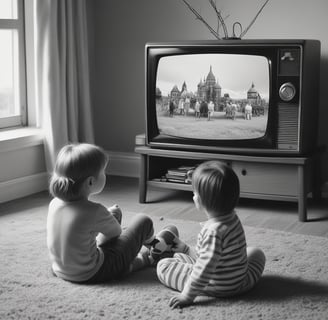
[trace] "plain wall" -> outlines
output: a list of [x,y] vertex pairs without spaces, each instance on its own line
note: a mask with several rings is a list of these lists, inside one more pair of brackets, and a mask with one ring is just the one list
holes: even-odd
[[[96,143],[110,151],[133,152],[135,144],[135,135],[145,132],[145,84],[144,47],[147,42],[190,40],[211,40],[215,39],[201,22],[195,18],[191,12],[182,1],[174,0],[97,0],[93,2],[94,54],[94,70],[92,74],[94,93],[94,118]],[[319,122],[319,143],[327,144],[328,140],[328,112],[326,104],[328,100],[328,91],[326,87],[328,83],[328,39],[326,30],[328,30],[328,0],[271,0],[264,9],[243,39],[317,39],[321,41],[321,60]],[[226,21],[231,36],[232,23],[239,21],[245,29],[265,1],[220,0],[216,2],[224,17],[228,16]],[[217,20],[207,1],[188,0],[206,19],[216,29]],[[328,159],[326,151],[323,160],[323,180],[328,181]]]

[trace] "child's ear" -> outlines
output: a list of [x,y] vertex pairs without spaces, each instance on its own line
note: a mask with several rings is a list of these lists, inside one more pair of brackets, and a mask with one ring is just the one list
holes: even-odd
[[193,200],[197,209],[200,210],[202,207],[199,195],[196,193],[194,193]]
[[87,184],[90,188],[94,183],[94,178],[95,177],[91,176],[87,178],[86,181]]

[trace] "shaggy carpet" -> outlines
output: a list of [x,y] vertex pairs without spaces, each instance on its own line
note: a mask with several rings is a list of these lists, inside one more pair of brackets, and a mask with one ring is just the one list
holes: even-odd
[[[220,299],[202,297],[197,299],[194,305],[187,308],[171,310],[168,305],[168,301],[174,292],[159,283],[154,269],[150,268],[131,274],[122,281],[98,285],[81,285],[69,283],[52,276],[46,246],[45,213],[31,210],[22,215],[13,214],[1,216],[0,231],[0,319],[158,319],[227,319],[231,320],[238,319],[299,319],[328,319],[328,239],[319,237],[307,236],[252,227],[245,227],[248,245],[261,247],[266,252],[267,264],[263,277],[257,286],[250,292],[239,297]],[[176,224],[182,238],[193,245],[201,225],[197,222],[154,218],[156,232],[167,224]],[[127,222],[133,213],[124,213],[123,224]]]

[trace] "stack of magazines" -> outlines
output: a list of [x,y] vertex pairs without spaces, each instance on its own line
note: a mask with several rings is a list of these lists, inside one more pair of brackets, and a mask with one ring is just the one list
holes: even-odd
[[179,166],[181,167],[170,169],[168,169],[166,174],[165,176],[166,182],[182,183],[187,184],[191,184],[191,180],[192,174],[194,170],[197,167],[193,166]]

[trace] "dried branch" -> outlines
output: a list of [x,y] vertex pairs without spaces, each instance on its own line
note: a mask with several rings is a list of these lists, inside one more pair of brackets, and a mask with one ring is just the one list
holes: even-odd
[[221,38],[217,32],[212,28],[198,12],[185,0],[182,0],[193,14],[197,17],[196,18],[200,20],[209,30],[218,40],[221,40]]
[[[208,0],[210,4],[214,10],[217,16],[218,20],[218,22],[217,31],[214,30],[206,21],[201,15],[201,14],[194,9],[188,2],[187,0],[182,0],[189,9],[196,17],[196,19],[200,20],[209,30],[218,40],[222,39],[219,33],[220,25],[222,26],[224,33],[224,39],[228,39],[229,37],[227,28],[224,20],[221,14],[220,10],[217,9],[216,2],[213,0]],[[233,37],[236,37],[235,30],[235,26],[237,25],[240,27],[241,31],[239,38],[241,38],[246,34],[269,1],[270,0],[266,0],[246,29],[242,32],[242,27],[240,23],[236,21],[233,25]]]
[[270,0],[266,0],[265,2],[260,9],[254,18],[245,30],[240,34],[240,38],[241,38],[247,33],[250,28],[254,23],[257,18],[261,12],[262,11],[269,1]]
[[[218,34],[220,34],[219,29],[221,24],[222,23],[218,22],[217,31]],[[229,15],[228,15],[224,18],[223,19],[224,21],[231,16]]]
[[214,10],[215,10],[217,16],[219,21],[219,24],[220,22],[223,28],[224,34],[224,38],[228,38],[229,37],[226,25],[219,10],[218,10],[215,2],[213,1],[215,0],[209,0],[209,2]]

